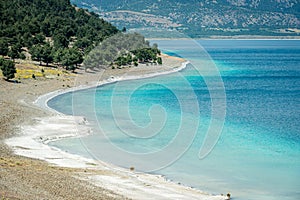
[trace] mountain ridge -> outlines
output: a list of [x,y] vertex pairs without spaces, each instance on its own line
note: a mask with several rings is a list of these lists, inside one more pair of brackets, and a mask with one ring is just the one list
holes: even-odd
[[[241,35],[257,35],[280,36],[299,36],[300,32],[300,5],[299,0],[146,0],[142,1],[126,0],[121,1],[113,0],[108,1],[104,0],[100,1],[92,0],[72,0],[72,2],[79,6],[96,12],[102,17],[121,29],[124,25],[128,29],[146,29],[144,28],[158,29],[162,28],[180,32],[192,37],[196,37],[216,35],[224,36]],[[149,18],[140,16],[144,14],[149,14],[153,16]],[[134,12],[139,13],[135,15],[129,12]]]

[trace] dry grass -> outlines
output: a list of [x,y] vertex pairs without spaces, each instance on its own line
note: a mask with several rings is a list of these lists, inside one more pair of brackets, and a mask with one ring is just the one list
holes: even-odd
[[[76,75],[69,72],[64,69],[60,68],[51,67],[39,66],[38,63],[32,61],[26,60],[17,60],[16,63],[16,69],[17,73],[15,75],[15,79],[21,80],[22,79],[33,79],[33,73],[35,78],[55,78],[59,76],[76,76]],[[0,78],[4,78],[3,77],[1,70],[0,71]]]

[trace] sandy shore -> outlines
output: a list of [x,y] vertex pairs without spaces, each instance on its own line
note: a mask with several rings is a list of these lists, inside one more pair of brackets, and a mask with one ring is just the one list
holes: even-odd
[[224,199],[224,196],[215,196],[165,180],[162,176],[139,173],[117,167],[110,164],[85,158],[65,152],[47,145],[48,142],[65,137],[81,137],[91,133],[90,127],[86,126],[88,122],[82,116],[67,116],[48,108],[46,104],[47,100],[62,93],[117,81],[155,76],[174,72],[182,69],[185,65],[183,59],[171,57],[164,55],[162,66],[142,66],[135,68],[119,69],[85,73],[80,69],[77,76],[60,77],[53,79],[25,80],[20,84],[8,83],[2,80],[0,104],[1,111],[1,145],[0,196],[11,199],[34,199],[38,198],[55,199],[123,199],[127,198],[134,199]]

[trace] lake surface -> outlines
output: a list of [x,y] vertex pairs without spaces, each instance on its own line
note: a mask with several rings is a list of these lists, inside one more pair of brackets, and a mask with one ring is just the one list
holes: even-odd
[[64,139],[50,144],[67,151],[113,163],[126,168],[133,167],[137,170],[165,175],[168,179],[215,194],[230,192],[235,199],[300,199],[300,119],[299,115],[300,91],[300,40],[202,40],[198,41],[186,40],[159,40],[150,42],[157,43],[163,52],[185,58],[191,62],[185,69],[177,73],[147,79],[124,81],[95,88],[78,91],[57,96],[48,102],[49,106],[63,113],[86,116],[95,134],[79,139]]

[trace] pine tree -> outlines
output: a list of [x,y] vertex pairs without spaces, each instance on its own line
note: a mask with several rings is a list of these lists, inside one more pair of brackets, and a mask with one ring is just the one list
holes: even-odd
[[7,54],[9,50],[8,45],[6,41],[2,39],[0,39],[0,55],[7,55]]
[[14,62],[10,60],[4,60],[2,57],[0,60],[0,67],[2,71],[3,76],[7,79],[5,80],[7,80],[11,79],[15,77],[16,70]]

